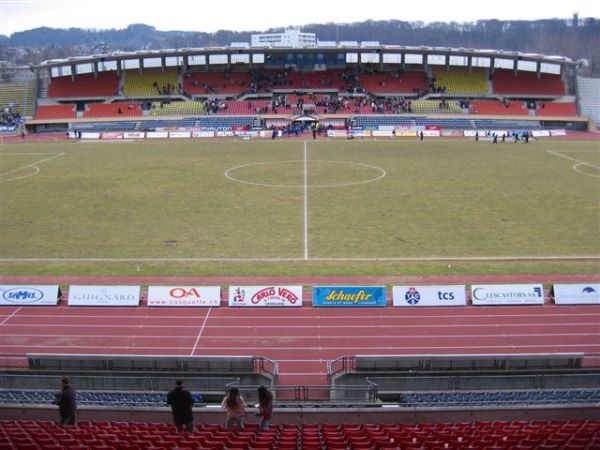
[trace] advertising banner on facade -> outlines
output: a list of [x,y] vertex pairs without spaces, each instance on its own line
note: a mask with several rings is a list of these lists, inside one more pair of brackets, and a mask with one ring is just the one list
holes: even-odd
[[0,305],[37,306],[56,306],[62,294],[59,285],[0,285]]
[[313,306],[318,307],[386,307],[386,288],[382,286],[317,286],[313,288]]
[[505,285],[472,285],[471,290],[471,296],[473,305],[544,305],[544,294],[542,284],[507,284]]
[[600,283],[587,283],[583,284],[554,284],[553,289],[554,300],[555,304],[565,304],[569,305],[580,304],[600,304]]
[[298,307],[302,306],[302,286],[229,286],[229,306],[254,307]]
[[148,291],[147,306],[167,307],[171,306],[182,307],[219,307],[221,300],[221,290],[220,286],[149,286]]
[[73,285],[69,287],[68,306],[138,306],[140,302],[140,286],[108,286],[86,285]]
[[405,307],[422,306],[464,306],[467,304],[466,297],[466,289],[465,285],[442,285],[438,286],[393,286],[393,306]]

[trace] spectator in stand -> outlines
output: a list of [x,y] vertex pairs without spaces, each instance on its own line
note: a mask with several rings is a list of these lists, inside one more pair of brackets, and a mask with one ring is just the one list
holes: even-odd
[[188,390],[184,389],[182,380],[177,380],[175,388],[168,393],[167,398],[167,405],[170,405],[172,410],[173,419],[177,432],[182,432],[184,427],[188,433],[194,433],[195,424],[192,409],[195,401],[192,395]]
[[61,391],[55,395],[54,404],[58,405],[59,409],[59,425],[61,426],[71,425],[75,426],[77,423],[77,414],[76,391],[70,383],[70,379],[66,376],[61,377]]
[[273,396],[272,392],[268,390],[265,386],[260,386],[258,389],[258,400],[259,400],[257,413],[260,417],[259,428],[261,431],[269,429],[269,425],[272,418],[273,412]]
[[235,425],[239,430],[243,429],[243,422],[246,405],[244,400],[240,393],[238,388],[232,387],[222,401],[222,406],[226,412],[226,428],[229,429]]

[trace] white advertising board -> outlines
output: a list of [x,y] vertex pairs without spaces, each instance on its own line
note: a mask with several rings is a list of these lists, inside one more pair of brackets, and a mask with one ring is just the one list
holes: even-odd
[[167,132],[160,132],[157,131],[153,132],[148,132],[146,133],[146,137],[150,139],[163,138],[168,138],[169,133]]
[[404,307],[427,306],[464,306],[467,304],[466,295],[466,289],[465,285],[441,285],[437,286],[393,286],[393,306]]
[[547,130],[533,130],[531,133],[533,137],[548,137],[550,136],[550,132]]
[[173,132],[169,132],[169,138],[190,138],[191,133],[188,131],[171,131]]
[[553,284],[554,300],[555,304],[565,304],[569,305],[580,304],[600,304],[600,283],[588,283],[584,284]]
[[426,137],[440,137],[440,130],[424,130],[422,134]]
[[89,139],[91,140],[96,139],[100,139],[100,133],[98,132],[82,132],[81,135],[81,139]]
[[567,134],[566,130],[562,129],[560,130],[550,130],[551,137],[552,136],[566,136]]
[[220,286],[149,286],[148,291],[147,306],[168,307],[173,306],[182,307],[219,307],[221,300],[221,290]]
[[192,133],[192,137],[195,138],[212,138],[215,136],[215,132],[213,131],[193,131]]
[[124,132],[123,135],[124,139],[140,139],[145,138],[145,133],[143,132]]
[[258,137],[258,131],[234,131],[234,135],[240,137],[248,137],[252,138],[254,137]]
[[298,307],[302,306],[302,286],[229,286],[229,306],[254,307]]
[[393,132],[393,128],[392,130],[383,130],[379,129],[381,130],[373,130],[371,133],[373,137],[392,137],[394,136]]
[[441,130],[441,135],[445,137],[462,137],[463,135],[463,131],[461,130]]
[[88,285],[72,285],[69,287],[68,306],[138,306],[140,302],[140,286],[110,286]]
[[327,132],[327,136],[329,137],[336,138],[347,138],[348,134],[346,130],[328,130]]
[[14,305],[23,306],[27,305],[36,306],[57,306],[60,295],[60,290],[58,285],[0,285],[0,305]]
[[101,139],[106,139],[110,140],[115,139],[123,139],[123,133],[121,132],[104,132],[102,133],[101,134]]
[[472,305],[544,305],[544,294],[542,284],[507,284],[505,285],[472,285],[471,290]]

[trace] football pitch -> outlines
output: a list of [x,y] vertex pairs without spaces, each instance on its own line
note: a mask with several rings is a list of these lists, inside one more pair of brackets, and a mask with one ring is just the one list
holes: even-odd
[[600,150],[598,142],[551,140],[520,144],[497,144],[462,140],[334,141],[317,140],[237,141],[167,141],[130,142],[62,142],[3,145],[0,151],[0,256],[2,275],[73,274],[138,274],[253,275],[513,273],[600,273]]

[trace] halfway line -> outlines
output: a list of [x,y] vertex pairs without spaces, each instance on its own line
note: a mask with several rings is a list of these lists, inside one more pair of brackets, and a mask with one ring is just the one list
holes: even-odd
[[304,259],[308,261],[308,199],[308,189],[307,156],[307,143],[308,142],[304,141]]

